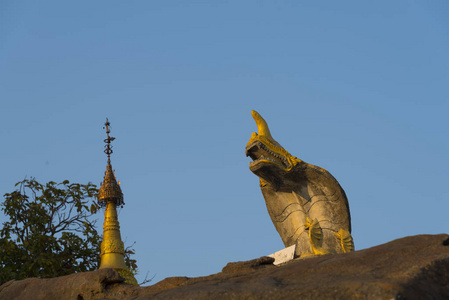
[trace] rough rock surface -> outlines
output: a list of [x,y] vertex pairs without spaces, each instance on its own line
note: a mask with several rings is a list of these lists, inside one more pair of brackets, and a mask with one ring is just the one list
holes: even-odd
[[245,262],[229,263],[220,273],[204,277],[193,278],[183,277],[171,277],[149,287],[137,287],[125,284],[116,271],[112,269],[104,269],[92,272],[81,273],[50,279],[38,279],[34,278],[18,281],[11,281],[0,286],[0,299],[293,299],[449,299],[449,234],[423,235],[402,238],[376,247],[344,254],[330,255],[295,260],[279,266],[272,265],[272,258],[265,257]]

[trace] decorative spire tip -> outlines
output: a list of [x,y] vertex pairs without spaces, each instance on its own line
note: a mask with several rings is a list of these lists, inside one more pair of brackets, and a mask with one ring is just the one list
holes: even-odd
[[102,128],[105,129],[106,129],[107,137],[104,141],[106,143],[104,152],[107,154],[108,158],[108,163],[110,163],[110,156],[113,152],[111,142],[115,140],[115,137],[112,137],[109,135],[110,131],[110,123],[108,120],[108,118],[106,118],[105,127]]

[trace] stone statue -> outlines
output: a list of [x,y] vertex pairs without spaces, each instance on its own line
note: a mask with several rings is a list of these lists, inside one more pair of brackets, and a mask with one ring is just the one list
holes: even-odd
[[349,206],[345,193],[335,178],[325,169],[307,163],[293,156],[272,138],[267,123],[256,111],[251,111],[258,128],[258,133],[253,133],[246,147],[246,155],[254,159],[250,164],[250,170],[260,178],[260,185],[266,204],[268,212],[275,227],[284,242],[285,248],[296,244],[295,257],[303,257],[309,255],[318,255],[349,252],[355,250],[351,234],[351,226]]

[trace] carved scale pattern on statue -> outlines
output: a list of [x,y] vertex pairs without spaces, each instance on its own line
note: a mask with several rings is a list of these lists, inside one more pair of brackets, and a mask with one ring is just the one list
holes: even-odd
[[351,224],[349,207],[346,194],[337,181],[329,172],[322,168],[307,163],[291,155],[278,143],[272,137],[266,122],[256,111],[251,111],[258,128],[258,133],[253,133],[246,147],[246,155],[254,159],[250,164],[250,170],[260,178],[260,185],[266,204],[268,212],[275,227],[282,239],[286,247],[296,244],[295,257],[348,252],[355,250],[351,234]]

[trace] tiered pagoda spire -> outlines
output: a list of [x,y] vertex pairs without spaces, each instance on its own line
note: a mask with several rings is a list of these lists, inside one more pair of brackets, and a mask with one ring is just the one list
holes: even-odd
[[117,206],[124,205],[123,194],[119,184],[116,179],[111,163],[110,156],[113,152],[111,142],[116,139],[110,136],[110,124],[107,118],[106,120],[105,127],[106,128],[107,138],[103,141],[106,143],[104,152],[107,154],[108,158],[104,179],[99,190],[98,202],[101,207],[105,207],[105,217],[103,229],[103,240],[101,244],[101,251],[100,256],[101,260],[100,269],[107,268],[113,268],[119,271],[120,275],[125,278],[127,283],[137,284],[137,282],[130,270],[126,266],[124,256],[125,258],[124,244],[121,239],[120,228],[117,215]]

